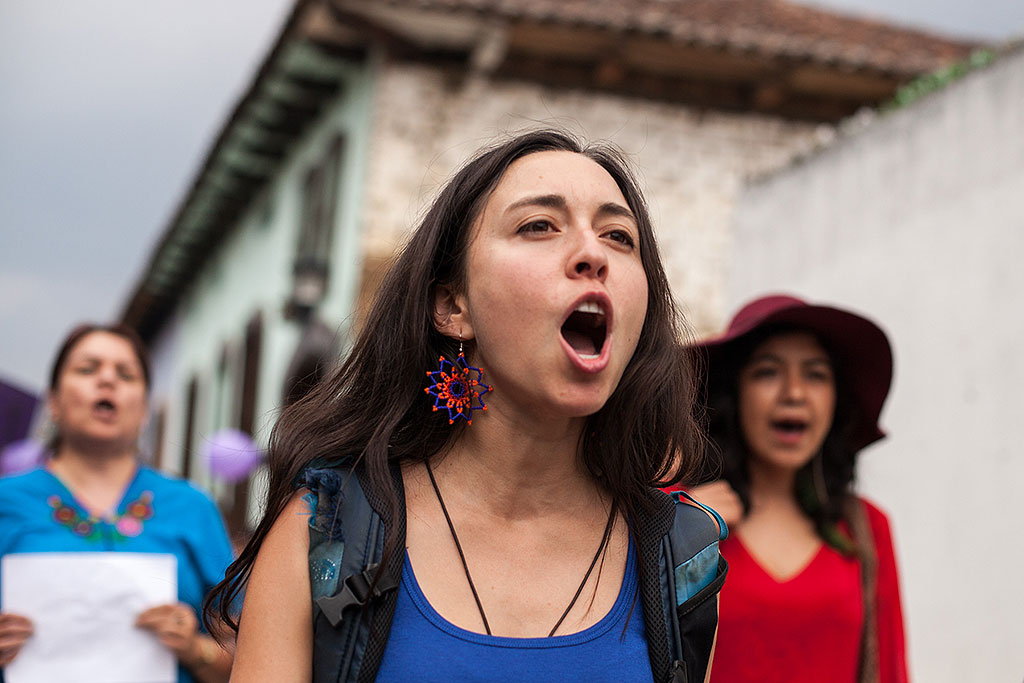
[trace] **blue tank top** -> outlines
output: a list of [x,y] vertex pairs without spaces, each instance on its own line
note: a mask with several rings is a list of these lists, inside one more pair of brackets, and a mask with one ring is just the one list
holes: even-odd
[[380,683],[415,681],[440,683],[483,681],[497,683],[585,681],[589,683],[653,682],[640,601],[634,601],[638,580],[634,545],[630,539],[625,575],[616,601],[608,613],[596,624],[580,632],[547,638],[518,638],[491,636],[464,630],[445,620],[427,601],[417,582],[407,552],[390,634],[376,680]]

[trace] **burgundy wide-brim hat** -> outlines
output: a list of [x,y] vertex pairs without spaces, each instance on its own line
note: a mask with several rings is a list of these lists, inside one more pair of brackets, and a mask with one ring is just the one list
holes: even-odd
[[749,302],[735,314],[724,333],[700,343],[696,347],[706,349],[708,381],[711,385],[717,380],[716,373],[735,365],[726,361],[730,353],[734,353],[745,338],[762,328],[778,325],[806,330],[816,335],[829,348],[841,377],[849,386],[849,393],[856,406],[856,422],[851,436],[854,447],[858,450],[884,437],[885,433],[878,425],[880,414],[891,384],[893,369],[892,351],[886,334],[871,320],[851,312],[828,306],[810,304],[796,297],[785,295],[768,295]]

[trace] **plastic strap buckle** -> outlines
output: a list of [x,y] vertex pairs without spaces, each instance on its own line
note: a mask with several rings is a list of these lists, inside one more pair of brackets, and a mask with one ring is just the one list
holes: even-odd
[[342,587],[335,595],[318,598],[316,603],[334,628],[341,622],[344,610],[353,606],[362,607],[397,587],[398,583],[394,578],[388,575],[382,576],[374,586],[373,577],[380,565],[375,563],[366,567],[362,572],[348,576],[342,583]]

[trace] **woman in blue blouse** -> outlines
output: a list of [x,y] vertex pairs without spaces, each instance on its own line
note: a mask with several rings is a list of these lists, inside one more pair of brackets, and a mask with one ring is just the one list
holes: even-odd
[[[185,481],[169,478],[141,464],[136,444],[146,418],[149,371],[146,351],[134,331],[124,326],[81,325],[71,332],[60,348],[51,372],[48,405],[55,428],[50,457],[44,467],[0,481],[0,554],[35,552],[116,551],[174,554],[177,561],[179,602],[147,609],[138,616],[136,625],[153,633],[179,660],[179,681],[224,682],[230,673],[232,656],[199,629],[197,616],[204,594],[221,579],[233,555],[220,515],[211,499]],[[29,618],[5,612],[0,604],[0,668],[7,666],[33,634]]]

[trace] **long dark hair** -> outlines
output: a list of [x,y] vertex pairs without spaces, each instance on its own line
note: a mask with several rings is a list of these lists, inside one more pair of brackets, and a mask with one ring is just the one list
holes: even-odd
[[[61,376],[70,353],[79,342],[87,336],[95,332],[108,333],[122,338],[129,343],[140,366],[143,377],[145,390],[148,395],[150,383],[150,372],[149,355],[144,343],[134,329],[121,323],[102,324],[89,322],[79,324],[70,330],[61,342],[52,364],[49,379],[49,392],[57,393]],[[46,444],[46,450],[54,456],[60,447],[62,436],[58,426],[54,425],[54,432]]]
[[704,481],[720,478],[728,482],[740,498],[746,515],[750,507],[750,449],[744,437],[739,414],[739,377],[754,351],[771,337],[794,332],[806,332],[813,335],[831,359],[836,391],[836,400],[832,424],[819,453],[796,472],[794,494],[801,508],[814,524],[816,532],[824,541],[846,553],[853,552],[853,545],[848,536],[840,532],[837,525],[843,519],[846,501],[854,481],[857,450],[853,444],[852,436],[857,420],[855,403],[849,393],[843,365],[839,363],[826,341],[812,331],[790,325],[767,325],[731,343],[728,351],[716,355],[716,365],[708,381],[707,392],[708,431],[711,442],[711,452],[698,479]]
[[380,286],[368,318],[351,351],[339,368],[299,401],[284,410],[271,435],[269,451],[270,481],[265,515],[242,553],[206,601],[206,619],[214,612],[233,629],[238,629],[231,606],[246,582],[263,539],[291,497],[304,469],[312,462],[351,456],[372,488],[384,492],[385,502],[394,512],[400,505],[389,468],[396,463],[426,460],[456,441],[466,427],[461,420],[451,426],[424,402],[425,371],[442,355],[450,358],[457,354],[457,342],[439,333],[434,326],[434,290],[443,283],[458,292],[464,284],[466,255],[472,225],[509,165],[526,155],[544,151],[566,151],[582,154],[602,166],[616,182],[638,222],[640,254],[648,282],[647,314],[638,344],[618,386],[602,409],[589,417],[582,434],[579,453],[588,472],[611,493],[613,503],[631,519],[650,506],[650,487],[692,475],[703,453],[703,434],[692,417],[695,389],[689,353],[683,351],[685,328],[673,301],[657,249],[645,200],[622,154],[607,146],[585,146],[563,131],[541,130],[519,135],[482,152],[462,167],[442,189]]

